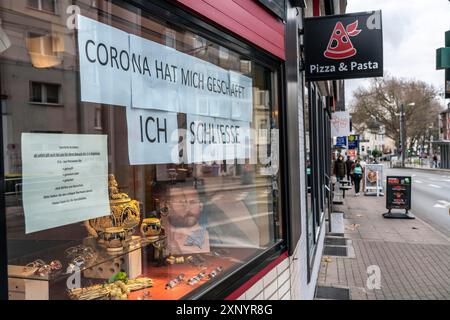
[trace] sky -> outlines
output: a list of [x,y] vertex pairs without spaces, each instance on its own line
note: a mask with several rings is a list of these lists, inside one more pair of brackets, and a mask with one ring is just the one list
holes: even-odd
[[[421,80],[433,85],[437,88],[439,92],[444,92],[445,70],[436,70],[436,49],[445,46],[445,31],[450,30],[450,0],[348,0],[346,13],[378,10],[382,11],[383,44],[384,56],[384,75],[388,74],[394,76],[407,79]],[[353,98],[353,91],[360,86],[367,87],[369,79],[345,80],[346,92],[346,105],[348,106]]]

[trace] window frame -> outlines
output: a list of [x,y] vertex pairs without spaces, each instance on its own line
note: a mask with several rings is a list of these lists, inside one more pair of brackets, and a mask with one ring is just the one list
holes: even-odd
[[[29,80],[29,104],[36,105],[43,105],[58,106],[62,106],[62,85],[58,83],[54,83],[35,81],[31,80],[30,82]],[[48,102],[47,97],[48,99],[48,85],[57,86],[58,90],[58,102]],[[33,101],[32,98],[33,84],[39,84],[41,87],[41,93],[42,101]]]
[[[332,199],[330,189],[331,160],[329,156],[331,153],[331,146],[330,135],[331,131],[330,124],[330,116],[327,111],[327,104],[323,101],[323,97],[317,84],[313,82],[306,82],[306,87],[308,91],[308,98],[309,118],[310,123],[309,132],[310,146],[320,146],[309,151],[311,155],[312,194],[311,198],[312,206],[312,224],[313,228],[312,232],[313,240],[312,242],[309,235],[310,218],[307,211],[306,219],[307,237],[307,253],[308,283],[310,282],[318,247],[320,235],[325,227],[324,223],[327,212],[330,213]],[[329,203],[326,203],[326,197]]]
[[220,280],[209,285],[198,287],[186,295],[181,299],[224,299],[244,284],[265,267],[287,250],[288,229],[286,224],[288,219],[287,192],[286,162],[283,137],[287,137],[284,115],[285,110],[284,87],[284,75],[283,68],[284,62],[249,43],[245,42],[194,14],[186,14],[186,10],[165,1],[157,0],[150,2],[143,0],[127,0],[119,4],[125,8],[138,8],[156,18],[164,21],[168,21],[175,26],[197,35],[235,52],[244,57],[276,72],[277,80],[277,85],[279,112],[280,148],[279,152],[280,162],[279,167],[280,183],[279,187],[280,201],[280,206],[282,238],[257,256],[247,261],[242,266],[238,266]]
[[37,8],[31,5],[29,0],[27,0],[26,3],[26,7],[31,9],[46,13],[57,15],[58,13],[58,1],[54,0],[50,0],[53,2],[54,7],[54,11],[50,11],[43,8],[42,1],[44,0],[35,0],[38,2],[38,6]]

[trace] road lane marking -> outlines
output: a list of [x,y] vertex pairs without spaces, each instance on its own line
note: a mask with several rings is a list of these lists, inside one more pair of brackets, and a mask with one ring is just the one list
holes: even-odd
[[427,185],[434,188],[439,188],[439,189],[443,187],[432,184]]
[[450,208],[450,202],[443,200],[438,200],[436,204],[432,207],[439,208]]
[[419,180],[415,180],[414,182],[421,184],[423,183],[423,182]]

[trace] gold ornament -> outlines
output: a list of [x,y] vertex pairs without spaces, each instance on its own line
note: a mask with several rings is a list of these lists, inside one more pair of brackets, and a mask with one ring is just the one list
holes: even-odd
[[118,184],[113,174],[108,174],[108,180],[109,198],[111,214],[109,216],[105,216],[89,220],[84,223],[90,235],[100,238],[102,240],[105,229],[113,227],[122,227],[125,231],[127,240],[131,239],[135,227],[139,226],[140,218],[139,202],[130,198],[126,193],[120,193],[118,189]]

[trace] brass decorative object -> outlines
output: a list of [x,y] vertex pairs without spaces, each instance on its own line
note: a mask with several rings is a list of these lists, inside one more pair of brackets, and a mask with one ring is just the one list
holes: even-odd
[[161,232],[162,228],[161,226],[161,222],[160,218],[153,217],[149,218],[143,219],[140,230],[143,237],[145,237],[150,241],[154,241],[159,239]]
[[116,227],[121,227],[124,229],[126,237],[126,241],[130,240],[135,228],[139,225],[140,219],[140,215],[139,202],[130,198],[126,193],[120,193],[118,189],[118,184],[113,174],[109,174],[108,179],[109,196],[111,215],[89,220],[84,223],[90,235],[99,238],[99,242],[104,242],[104,233],[107,228]]
[[103,238],[106,243],[107,249],[110,252],[115,252],[122,251],[123,249],[123,245],[126,240],[126,233],[123,227],[108,227],[110,228],[106,228],[103,234]]

